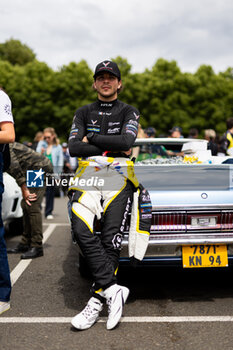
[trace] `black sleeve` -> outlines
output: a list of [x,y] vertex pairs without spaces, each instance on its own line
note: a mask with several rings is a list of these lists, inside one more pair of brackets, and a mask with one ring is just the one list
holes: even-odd
[[227,150],[229,146],[230,143],[228,139],[227,140],[227,136],[225,133],[220,140],[219,145],[219,152],[222,153],[227,154]]
[[123,122],[120,135],[104,135],[94,134],[90,142],[94,145],[98,147],[104,148],[105,151],[128,151],[133,145],[137,136],[138,131],[139,117],[139,113],[134,107],[127,105],[122,112],[123,112],[122,116]]
[[85,157],[102,154],[103,150],[97,146],[94,145],[89,143],[82,142],[83,137],[86,135],[85,114],[86,110],[83,106],[83,108],[78,109],[74,117],[73,122],[70,133],[68,142],[69,152],[72,157]]

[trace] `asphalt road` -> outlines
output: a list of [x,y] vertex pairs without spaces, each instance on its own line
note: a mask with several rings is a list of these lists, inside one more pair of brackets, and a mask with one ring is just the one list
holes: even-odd
[[[11,302],[11,309],[0,317],[0,350],[7,350],[70,350],[74,349],[99,350],[148,350],[157,349],[208,350],[233,349],[233,285],[232,270],[224,269],[190,269],[186,270],[170,269],[145,269],[120,271],[119,282],[130,288],[130,296],[124,310],[124,316],[118,327],[110,332],[106,330],[107,309],[105,309],[99,321],[91,329],[84,331],[74,330],[70,324],[70,319],[82,309],[89,298],[89,289],[91,281],[80,276],[77,261],[77,248],[72,244],[66,208],[66,198],[56,198],[55,203],[54,220],[44,220],[44,234],[46,241],[44,245],[44,256],[33,260],[25,261],[20,261],[20,255],[9,255],[9,260],[13,283]],[[14,246],[19,240],[18,236],[7,236],[7,243],[8,247]]]

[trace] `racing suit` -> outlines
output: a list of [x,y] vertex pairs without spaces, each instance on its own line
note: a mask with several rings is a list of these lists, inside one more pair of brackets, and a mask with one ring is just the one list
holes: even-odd
[[[125,220],[131,207],[134,189],[133,181],[129,180],[128,174],[132,173],[132,163],[123,152],[131,148],[137,136],[139,117],[139,112],[133,107],[118,100],[106,103],[98,100],[92,104],[79,108],[74,117],[69,139],[69,151],[71,156],[86,158],[81,160],[74,179],[78,179],[79,183],[70,186],[69,195],[72,205],[71,223],[73,237],[77,242],[88,264],[94,280],[93,290],[94,296],[100,297],[98,293],[116,283],[116,275]],[[94,218],[101,219],[102,225],[100,237],[94,234]],[[94,183],[84,188],[80,185],[81,180],[89,180],[94,178]],[[104,184],[96,181],[97,177],[104,180]],[[88,143],[81,141],[87,135]],[[107,152],[107,156],[102,155]]]

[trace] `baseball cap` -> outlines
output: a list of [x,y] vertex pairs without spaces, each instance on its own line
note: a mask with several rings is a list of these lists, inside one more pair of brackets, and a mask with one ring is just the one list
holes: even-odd
[[118,78],[120,81],[121,79],[121,74],[117,64],[114,62],[107,60],[98,64],[95,69],[94,79],[96,79],[97,75],[103,72],[107,72],[112,74]]
[[67,146],[68,148],[68,145],[65,141],[63,144],[62,142],[62,147],[66,148]]
[[182,128],[177,126],[174,126],[173,128],[168,131],[171,133],[177,131],[181,133],[182,133]]
[[152,136],[156,134],[156,132],[155,128],[151,127],[147,127],[144,131],[148,136]]

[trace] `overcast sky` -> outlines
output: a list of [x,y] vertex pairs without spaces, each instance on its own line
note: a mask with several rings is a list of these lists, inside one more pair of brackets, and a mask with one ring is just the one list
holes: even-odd
[[195,72],[201,64],[210,64],[216,72],[224,71],[229,67],[233,67],[233,19],[233,0],[227,0],[89,0],[0,0],[0,42],[2,43],[11,38],[18,39],[23,43],[29,46],[36,54],[38,60],[44,61],[54,70],[73,61],[79,62],[82,58],[86,60],[92,70],[95,65],[106,58],[113,58],[119,55],[127,59],[132,66],[132,72],[141,72],[152,67],[156,60],[161,57],[168,60],[176,60],[182,71]]

